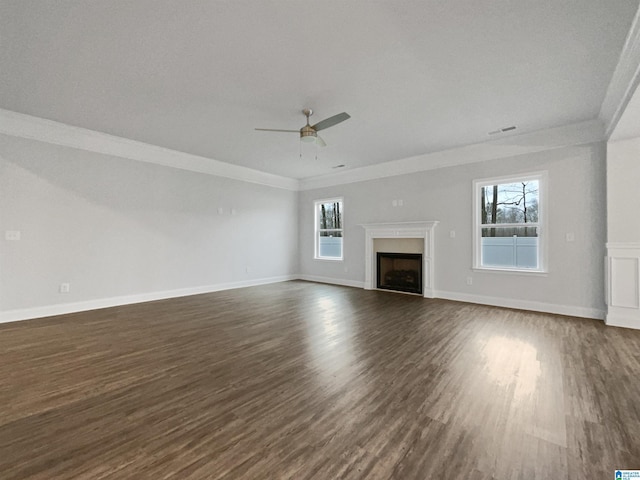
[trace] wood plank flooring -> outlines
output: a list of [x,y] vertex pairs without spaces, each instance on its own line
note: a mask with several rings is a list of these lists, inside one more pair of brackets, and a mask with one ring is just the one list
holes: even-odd
[[0,477],[4,479],[442,479],[609,479],[616,469],[640,469],[640,332],[604,326],[603,322],[304,282],[290,282],[0,325]]

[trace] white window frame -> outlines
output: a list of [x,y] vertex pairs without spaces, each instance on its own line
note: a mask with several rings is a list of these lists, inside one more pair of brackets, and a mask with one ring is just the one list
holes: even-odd
[[[473,199],[472,203],[473,213],[473,260],[472,269],[485,272],[496,272],[539,275],[548,273],[548,266],[547,257],[549,238],[547,231],[548,218],[547,209],[548,171],[542,171],[512,175],[474,180],[472,192]],[[538,203],[538,268],[534,269],[500,266],[482,266],[482,248],[481,243],[483,226],[480,208],[481,187],[503,184],[516,183],[529,180],[537,180],[539,185]],[[509,227],[509,223],[500,226]]]
[[[344,247],[345,243],[344,227],[345,218],[344,213],[344,201],[343,197],[336,197],[332,198],[315,200],[313,208],[314,208],[314,260],[333,261],[344,261]],[[335,203],[340,201],[342,208],[341,212],[342,214],[342,229],[329,229],[333,231],[340,231],[342,234],[342,242],[341,257],[324,257],[319,255],[319,238],[321,230],[319,227],[319,205],[329,203]]]

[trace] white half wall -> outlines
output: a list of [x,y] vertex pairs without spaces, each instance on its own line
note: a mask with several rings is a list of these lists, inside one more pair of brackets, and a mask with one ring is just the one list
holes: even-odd
[[[365,277],[365,233],[360,224],[391,222],[406,222],[427,219],[440,222],[435,232],[435,292],[439,297],[603,319],[605,310],[603,261],[606,237],[606,165],[604,141],[493,160],[365,181],[301,191],[299,204],[300,258],[301,273],[308,278],[335,279],[336,283],[361,284]],[[543,171],[548,171],[548,207],[549,266],[548,273],[535,275],[498,272],[472,271],[472,180],[477,179]],[[313,260],[313,218],[314,199],[344,197],[344,258],[342,262]],[[566,241],[568,232],[573,234],[574,242]],[[467,277],[471,277],[473,285],[467,285]]]
[[607,281],[607,299],[608,309],[606,317],[606,324],[615,326],[640,329],[640,244],[622,243],[617,244],[607,243],[606,277]]
[[[0,320],[13,320],[106,306],[290,279],[298,274],[297,231],[297,192],[97,153],[0,134]],[[20,233],[20,240],[7,240],[6,231]],[[70,293],[59,293],[60,283],[70,283]]]

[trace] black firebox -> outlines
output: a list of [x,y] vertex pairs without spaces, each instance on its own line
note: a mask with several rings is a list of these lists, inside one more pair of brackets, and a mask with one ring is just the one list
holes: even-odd
[[377,288],[413,293],[422,294],[422,254],[377,252]]

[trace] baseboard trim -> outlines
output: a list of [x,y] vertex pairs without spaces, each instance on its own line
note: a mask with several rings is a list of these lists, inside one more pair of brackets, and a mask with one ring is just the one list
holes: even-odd
[[311,275],[304,275],[300,274],[297,278],[301,280],[309,281],[313,282],[331,284],[351,287],[360,288],[364,288],[364,282],[360,281],[348,280],[335,278]]
[[635,329],[637,330],[640,329],[640,317],[636,316],[625,316],[607,313],[605,320],[606,325],[610,326],[626,328]]
[[[454,300],[459,302],[474,303],[496,307],[513,308],[520,310],[529,310],[534,312],[551,313],[558,315],[567,315],[573,317],[589,318],[597,320],[605,320],[605,311],[594,308],[590,308],[578,307],[570,305],[557,305],[553,303],[537,302],[526,300],[517,300],[509,298],[492,297],[483,295],[472,295],[464,293],[454,292],[449,292],[441,290],[433,290],[433,298],[441,298],[445,300]],[[348,287],[364,288],[364,282],[360,282],[352,280],[345,280],[338,278],[322,277],[314,275],[298,275],[299,280],[306,280],[311,282],[328,283],[334,285],[342,285]]]
[[[301,275],[288,275],[258,279],[147,293],[44,306],[0,312],[0,323],[5,323],[46,317],[119,306],[214,292],[289,281],[298,279],[313,282],[360,288],[364,288],[364,282],[312,275]],[[435,298],[502,307],[602,320],[608,325],[629,328],[638,328],[637,319],[622,317],[610,314],[606,315],[604,311],[581,307],[551,304],[542,302],[529,301],[444,291],[434,291]]]
[[286,275],[280,276],[202,286],[122,296],[98,299],[69,303],[43,306],[23,309],[19,309],[0,312],[0,323],[4,323],[86,311],[125,305],[187,296],[248,287],[288,281],[297,279],[299,275]]
[[553,304],[541,302],[486,296],[444,291],[436,291],[436,297],[438,298],[457,301],[524,310],[587,318],[601,320],[605,320],[605,312],[597,309],[574,306]]
[[[552,304],[543,302],[530,301],[461,293],[437,290],[431,292],[434,296],[428,298],[437,298],[493,306],[525,310],[563,315],[600,320],[605,320],[605,312],[601,310],[589,308],[573,306]],[[364,282],[310,275],[300,275],[297,277],[301,280],[360,288],[364,288]]]

